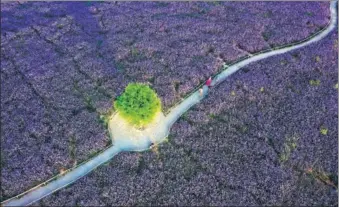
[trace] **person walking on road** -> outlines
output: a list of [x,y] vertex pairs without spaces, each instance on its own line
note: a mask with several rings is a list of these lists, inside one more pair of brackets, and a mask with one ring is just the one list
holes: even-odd
[[210,76],[209,79],[206,81],[205,86],[206,84],[209,88],[210,87],[212,82],[212,78]]
[[199,91],[199,96],[203,96],[203,88],[200,88]]

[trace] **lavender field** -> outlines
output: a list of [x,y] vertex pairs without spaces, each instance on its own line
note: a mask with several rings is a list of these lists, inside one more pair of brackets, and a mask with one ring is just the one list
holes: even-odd
[[[330,2],[91,2],[1,2],[1,202],[32,188],[65,170],[84,162],[112,144],[107,128],[100,117],[111,112],[113,100],[123,92],[128,83],[135,82],[148,83],[159,95],[165,113],[208,79],[230,64],[259,52],[303,40],[326,28],[330,20]],[[337,206],[338,199],[338,26],[324,38],[308,46],[247,65],[218,86],[210,88],[207,98],[185,113],[172,127],[167,141],[149,151],[121,153],[83,178],[31,205],[48,206],[155,205],[206,206]]]

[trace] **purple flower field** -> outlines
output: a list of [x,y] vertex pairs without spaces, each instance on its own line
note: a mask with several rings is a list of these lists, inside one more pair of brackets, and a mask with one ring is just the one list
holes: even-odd
[[[229,64],[241,58],[263,50],[299,41],[326,27],[330,19],[329,2],[49,2],[7,2],[1,4],[1,201],[15,196],[88,159],[111,144],[110,137],[99,116],[109,113],[114,99],[122,93],[129,82],[149,83],[162,100],[162,106],[165,112],[207,79],[220,71],[223,63]],[[338,201],[338,34],[337,29],[320,41],[289,53],[268,58],[244,67],[221,84],[211,89],[207,98],[183,115],[172,127],[168,141],[152,151],[120,153],[109,162],[71,185],[33,204],[42,206],[157,205],[261,206],[265,205],[284,206],[336,206]]]

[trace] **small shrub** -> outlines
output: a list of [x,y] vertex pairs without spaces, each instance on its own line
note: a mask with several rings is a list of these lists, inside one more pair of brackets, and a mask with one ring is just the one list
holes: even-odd
[[160,100],[154,90],[151,89],[148,85],[137,83],[130,83],[126,88],[123,94],[117,98],[117,99],[114,103],[114,108],[118,111],[120,115],[130,123],[138,127],[143,127],[152,122],[155,117],[156,113],[161,111],[161,104]]
[[299,140],[299,136],[296,134],[293,135],[293,136],[286,138],[286,140],[284,144],[283,149],[280,155],[279,156],[279,161],[283,163],[289,160],[290,156],[297,147],[297,141]]
[[323,126],[321,126],[320,131],[321,134],[323,135],[327,135],[328,131],[328,129]]
[[286,60],[282,60],[281,62],[280,60],[280,64],[283,66],[287,64],[287,61]]
[[311,86],[319,86],[320,84],[320,80],[310,80],[309,83]]
[[315,59],[316,62],[320,62],[321,60],[320,56],[316,56]]

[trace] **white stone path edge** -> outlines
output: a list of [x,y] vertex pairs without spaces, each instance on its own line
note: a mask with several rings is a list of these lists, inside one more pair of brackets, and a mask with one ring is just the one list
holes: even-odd
[[[141,151],[149,149],[149,142],[143,142],[148,144],[147,145],[135,147],[130,147],[126,146],[122,147],[118,145],[113,145],[95,157],[77,167],[72,169],[65,174],[59,176],[55,179],[51,179],[19,195],[2,202],[1,206],[25,206],[37,201],[54,192],[74,182],[95,169],[102,164],[108,161],[121,151]],[[330,33],[336,26],[337,18],[337,11],[336,7],[337,1],[332,1],[330,5],[331,20],[327,28],[315,35],[309,38],[305,41],[301,41],[301,43],[262,53],[260,53],[237,63],[229,67],[214,77],[211,85],[215,86],[221,83],[230,75],[234,73],[243,67],[251,63],[276,55],[285,53],[303,47],[320,40]],[[208,92],[208,87],[204,85],[204,95],[200,97],[198,89],[178,105],[171,109],[164,122],[166,131],[156,133],[160,136],[155,136],[153,142],[158,143],[163,142],[169,132],[169,130],[176,120],[191,107],[201,101]]]

